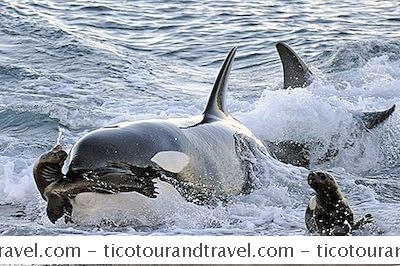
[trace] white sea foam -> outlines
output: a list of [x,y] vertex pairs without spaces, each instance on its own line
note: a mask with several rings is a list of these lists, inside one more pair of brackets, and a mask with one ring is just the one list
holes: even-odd
[[149,198],[135,192],[121,193],[110,195],[95,193],[81,193],[72,201],[73,207],[72,217],[77,224],[84,225],[98,225],[110,223],[116,225],[127,225],[137,227],[145,227],[156,228],[171,225],[188,228],[197,228],[206,226],[210,223],[209,216],[209,208],[189,203],[170,185],[162,181],[158,181],[156,186],[159,193],[156,199]]
[[[396,73],[400,72],[399,62],[390,62],[386,56],[377,58],[372,58],[365,67],[354,69],[341,73],[337,73],[329,79],[317,77],[309,87],[286,90],[265,91],[261,98],[255,104],[253,110],[245,113],[238,113],[237,116],[262,140],[276,141],[293,140],[303,143],[314,141],[320,142],[321,151],[314,151],[322,154],[332,146],[340,148],[340,153],[336,162],[336,166],[340,166],[357,171],[364,171],[372,169],[382,162],[382,155],[396,146],[400,135],[392,129],[399,120],[398,110],[383,124],[372,130],[366,131],[356,116],[363,111],[380,111],[400,103],[400,78]],[[352,85],[353,79],[358,80],[362,77],[366,77],[362,83]],[[350,148],[345,149],[339,147],[344,147],[347,143],[352,143]],[[345,88],[337,88],[343,83],[347,84]],[[385,149],[382,149],[382,142],[385,142]]]
[[[396,39],[396,14],[385,11],[394,9],[390,2],[377,6],[357,7],[357,14],[351,13],[353,4],[334,5],[329,3],[316,6],[312,0],[295,3],[289,9],[277,2],[275,8],[243,1],[219,4],[214,1],[194,3],[182,13],[179,3],[170,2],[157,6],[142,5],[137,1],[108,1],[108,11],[91,11],[89,16],[85,7],[90,7],[91,1],[72,5],[68,2],[47,0],[40,4],[4,2],[6,12],[0,14],[2,33],[1,37],[0,76],[2,81],[0,93],[0,111],[30,112],[29,120],[39,117],[43,122],[26,127],[10,126],[10,116],[0,122],[0,204],[19,204],[25,213],[23,219],[0,218],[0,231],[12,234],[55,234],[59,233],[108,234],[106,230],[59,224],[53,226],[46,217],[46,204],[37,192],[32,176],[33,161],[43,152],[53,147],[60,127],[64,129],[63,147],[68,150],[79,138],[92,129],[126,120],[179,117],[199,114],[203,109],[224,52],[234,45],[240,46],[230,81],[228,100],[229,109],[262,140],[318,141],[323,144],[312,152],[322,154],[331,146],[339,148],[339,154],[331,163],[316,166],[334,172],[357,217],[370,213],[375,217],[377,228],[368,233],[400,234],[398,185],[400,148],[400,117],[398,109],[384,124],[369,132],[361,129],[353,115],[364,111],[383,110],[400,101],[400,78],[399,43],[379,39]],[[305,234],[304,212],[312,193],[306,182],[308,170],[280,163],[267,157],[259,160],[261,172],[257,172],[257,187],[251,194],[233,197],[231,202],[210,208],[195,206],[180,199],[173,201],[176,205],[160,206],[169,209],[165,226],[152,230],[152,234]],[[313,83],[305,89],[275,90],[282,82],[278,57],[273,49],[273,42],[288,40],[310,66],[316,76]],[[335,14],[330,19],[333,31],[320,30],[327,24],[318,22],[327,9]],[[367,23],[379,18],[385,27],[375,27]],[[338,14],[346,16],[349,23],[334,19]],[[138,234],[137,228],[127,227],[124,232]],[[307,16],[299,15],[298,9],[307,10]],[[118,22],[107,20],[107,16],[118,18]],[[208,11],[206,20],[202,13],[205,7]],[[338,42],[338,36],[345,37],[346,41]],[[357,41],[367,36],[371,41]],[[120,229],[109,229],[113,233]]]
[[19,203],[24,203],[28,202],[34,198],[37,191],[33,180],[32,175],[33,164],[26,161],[25,159],[5,157],[6,156],[0,156],[0,204]]
[[[370,233],[375,234],[380,230],[387,234],[394,234],[399,230],[393,217],[399,214],[398,205],[394,203],[383,203],[375,199],[377,195],[363,185],[355,185],[355,181],[360,178],[340,169],[351,169],[356,172],[362,172],[382,164],[383,158],[394,161],[398,159],[399,141],[398,127],[399,115],[397,110],[387,122],[370,132],[361,132],[352,114],[365,109],[372,110],[386,108],[400,99],[398,92],[399,78],[394,74],[393,69],[399,69],[398,62],[388,62],[386,58],[374,58],[369,61],[369,65],[352,71],[358,73],[355,78],[365,75],[372,75],[380,73],[381,81],[369,80],[362,84],[352,85],[351,75],[346,72],[341,76],[336,73],[332,79],[318,79],[309,87],[290,90],[266,90],[254,104],[241,102],[237,99],[231,100],[230,104],[243,105],[248,112],[238,112],[234,114],[261,139],[276,140],[294,139],[299,141],[314,140],[329,142],[339,146],[348,138],[355,141],[353,147],[343,150],[335,161],[335,168],[330,169],[337,173],[339,183],[348,197],[356,215],[360,217],[366,213],[371,213],[380,221],[389,221],[390,227],[382,222],[377,222],[377,229]],[[304,212],[312,193],[306,182],[307,170],[283,164],[266,157],[263,163],[264,172],[258,173],[259,187],[249,195],[234,197],[231,203],[226,206],[221,205],[213,208],[199,207],[181,200],[173,200],[180,206],[171,205],[167,208],[163,205],[160,209],[169,210],[167,219],[159,220],[151,216],[138,218],[137,213],[129,212],[125,214],[103,211],[123,223],[131,219],[151,220],[163,228],[167,225],[172,232],[221,233],[254,234],[305,234],[303,218]],[[23,159],[1,156],[0,174],[2,203],[32,203],[44,207],[45,203],[39,198],[31,174],[33,161],[28,162]],[[129,103],[118,105],[110,98],[109,107],[117,107],[112,109],[114,118],[111,123],[129,119],[141,119],[159,116],[164,117],[185,116],[185,104],[172,106],[166,102],[161,102],[160,106],[165,105],[164,111],[158,113],[155,106],[147,107],[149,114]],[[339,80],[342,84],[346,78],[350,79],[344,89],[337,89]],[[189,113],[196,114],[202,110],[193,105]],[[71,118],[80,120],[81,114],[77,114]],[[135,202],[123,200],[134,206]],[[213,228],[200,230],[211,225]],[[104,121],[95,123],[108,124]],[[66,129],[66,136],[71,133]],[[40,208],[43,216],[44,208]],[[380,85],[385,85],[384,91]],[[340,137],[334,138],[340,132]],[[36,213],[31,208],[30,213]],[[87,210],[82,213],[91,213]],[[356,139],[353,135],[356,131]]]

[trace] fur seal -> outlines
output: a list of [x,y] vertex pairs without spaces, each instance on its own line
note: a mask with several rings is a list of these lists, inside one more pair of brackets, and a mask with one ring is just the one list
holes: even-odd
[[35,163],[33,172],[35,181],[38,189],[42,196],[48,203],[47,210],[47,214],[51,222],[55,222],[59,218],[66,214],[66,220],[70,220],[72,209],[72,205],[68,199],[73,197],[80,193],[88,192],[109,193],[111,194],[119,192],[136,191],[148,197],[155,197],[156,194],[154,182],[150,179],[141,179],[140,174],[136,176],[132,175],[129,180],[123,178],[123,173],[119,176],[115,175],[114,178],[110,178],[105,174],[101,176],[95,176],[94,173],[87,173],[77,180],[72,180],[65,178],[61,171],[61,169],[67,157],[67,154],[58,143],[54,148],[40,156]]
[[[228,78],[236,50],[234,47],[228,54],[223,64],[210,95],[206,108],[201,115],[187,118],[154,119],[120,123],[93,131],[80,138],[72,147],[67,162],[68,170],[66,175],[50,172],[45,174],[39,169],[47,169],[42,158],[38,159],[35,178],[38,189],[48,202],[47,215],[53,223],[64,215],[70,216],[77,212],[79,206],[83,206],[87,200],[88,192],[94,197],[104,197],[104,203],[116,197],[106,196],[111,193],[132,192],[136,203],[128,207],[132,209],[146,201],[145,210],[151,211],[152,198],[157,197],[157,193],[168,185],[168,189],[177,191],[185,200],[199,204],[208,204],[214,199],[225,199],[230,196],[249,192],[252,188],[248,164],[251,164],[242,151],[251,151],[257,148],[266,153],[266,149],[253,133],[228,113],[225,101],[225,97]],[[156,193],[153,180],[157,180],[158,189]]]
[[62,175],[61,169],[67,157],[67,153],[63,150],[61,145],[56,145],[53,149],[39,156],[34,165],[33,169],[33,173],[36,184],[39,191],[42,196],[44,196],[44,191],[46,187],[56,180],[63,178],[63,173]]
[[351,235],[352,231],[361,228],[366,224],[372,222],[372,216],[368,214],[355,224],[352,210],[346,198],[343,196],[335,179],[332,175],[324,172],[310,172],[308,179],[308,183],[314,190],[317,194],[311,198],[306,210],[305,217],[306,226],[310,234],[314,235],[337,236]]
[[[284,43],[278,41],[276,48],[279,54],[283,68],[284,80],[283,89],[295,88],[300,87],[305,87],[311,84],[313,80],[313,74],[309,69],[302,59],[298,56],[294,50]],[[321,145],[317,141],[306,143],[301,143],[291,140],[277,142],[265,141],[272,155],[277,159],[283,162],[308,168],[310,164],[310,150],[313,148],[317,148]],[[383,111],[365,112],[353,114],[354,119],[359,122],[361,128],[369,131],[375,128],[382,123],[387,120],[390,115],[395,111],[395,104],[389,108]],[[336,147],[329,147],[328,152],[318,159],[318,163],[329,161],[339,153],[339,149]]]

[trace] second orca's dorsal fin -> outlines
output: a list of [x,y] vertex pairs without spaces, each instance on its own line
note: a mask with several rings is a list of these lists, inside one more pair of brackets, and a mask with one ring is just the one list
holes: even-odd
[[283,67],[284,77],[284,89],[290,88],[302,87],[306,86],[310,84],[312,80],[312,73],[305,64],[302,60],[289,46],[279,41],[276,45]]
[[207,105],[203,113],[206,116],[204,117],[211,116],[223,118],[228,115],[227,109],[225,103],[225,95],[227,87],[228,79],[229,75],[237,48],[238,47],[233,47],[228,54],[220,70],[217,78],[214,84],[213,88],[209,97]]

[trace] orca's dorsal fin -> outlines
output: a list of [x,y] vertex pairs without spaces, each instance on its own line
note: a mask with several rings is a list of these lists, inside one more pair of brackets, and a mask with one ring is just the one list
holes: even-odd
[[289,46],[279,41],[276,45],[283,67],[284,77],[284,89],[290,88],[302,87],[306,86],[310,84],[312,80],[312,73],[305,64],[302,60]]
[[388,109],[383,111],[371,112],[366,112],[362,113],[361,118],[362,121],[367,129],[372,129],[374,128],[383,122],[393,113],[395,109],[395,105],[394,105]]
[[212,116],[221,118],[225,118],[228,114],[227,109],[225,103],[225,97],[229,75],[237,48],[238,47],[233,47],[228,54],[220,70],[217,78],[214,84],[213,88],[209,97],[208,102],[203,114],[206,118]]

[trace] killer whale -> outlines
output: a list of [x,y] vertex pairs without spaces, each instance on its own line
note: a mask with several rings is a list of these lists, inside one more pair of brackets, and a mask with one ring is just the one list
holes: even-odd
[[[278,42],[276,46],[283,68],[283,89],[292,89],[309,86],[312,82],[314,77],[313,74],[302,59],[298,55],[295,51],[286,44],[282,42]],[[310,164],[310,150],[314,147],[320,146],[321,144],[317,142],[302,143],[291,140],[278,142],[264,141],[270,152],[275,158],[283,162],[308,168]],[[357,113],[353,114],[354,119],[359,123],[362,129],[369,131],[375,128],[382,123],[387,120],[394,111],[396,106],[392,105],[390,108],[380,111]],[[329,161],[337,155],[339,151],[336,147],[331,147],[322,157],[318,159],[318,163],[323,163]]]
[[[302,59],[298,56],[296,52],[286,44],[282,42],[278,42],[276,45],[276,48],[279,54],[283,68],[284,80],[283,89],[302,87],[306,87],[312,83],[313,79],[313,73],[309,69]],[[366,129],[372,129],[376,127],[387,119],[395,110],[395,104],[389,108],[385,110],[381,111],[369,112],[364,112],[361,114],[355,114],[363,123]]]
[[[52,166],[43,164],[49,156],[39,157],[34,170],[34,175],[38,189],[47,203],[47,215],[53,223],[64,215],[70,221],[77,221],[75,214],[86,215],[92,211],[94,202],[109,202],[116,199],[116,207],[125,200],[118,199],[117,195],[130,192],[135,198],[129,207],[119,207],[134,209],[139,205],[148,212],[151,204],[157,199],[157,191],[168,186],[168,190],[173,190],[186,200],[198,204],[206,204],[215,199],[223,200],[231,196],[249,192],[252,188],[252,181],[248,171],[251,161],[245,159],[243,151],[258,149],[267,154],[265,146],[256,138],[252,132],[229,114],[225,101],[229,75],[237,48],[233,48],[228,54],[218,74],[205,109],[200,115],[187,118],[154,119],[125,122],[97,129],[81,137],[73,146],[69,153],[66,162],[68,170],[65,175],[60,172],[65,155],[59,155]],[[50,153],[60,153],[60,147],[55,147]],[[93,202],[88,198],[97,198]],[[86,210],[79,210],[84,205]],[[98,208],[104,211],[103,205]]]

